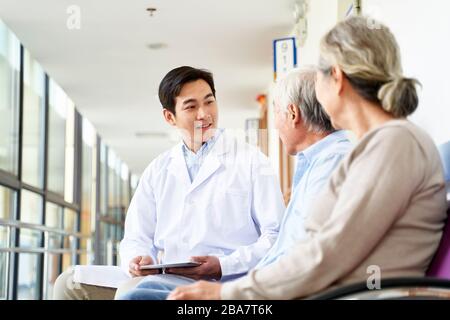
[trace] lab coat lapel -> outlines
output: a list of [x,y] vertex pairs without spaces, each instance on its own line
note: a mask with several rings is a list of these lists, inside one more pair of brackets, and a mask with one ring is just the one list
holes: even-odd
[[210,151],[205,160],[201,166],[197,175],[191,185],[188,192],[192,191],[200,185],[223,166],[223,155],[227,153],[229,149],[228,142],[224,132],[218,138],[213,147]]
[[187,187],[191,185],[191,183],[184,156],[182,148],[182,143],[174,146],[171,152],[170,160],[170,164],[168,165],[168,169],[169,173],[176,177],[177,179]]

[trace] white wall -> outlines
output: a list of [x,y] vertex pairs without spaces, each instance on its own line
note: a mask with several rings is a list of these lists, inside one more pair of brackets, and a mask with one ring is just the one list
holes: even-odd
[[[450,20],[448,16],[450,12],[450,0],[362,0],[362,10],[364,14],[370,15],[389,26],[396,37],[401,50],[404,72],[405,76],[417,78],[421,82],[423,87],[419,91],[420,104],[417,111],[409,118],[428,132],[437,144],[450,140]],[[309,6],[307,16],[308,34],[304,45],[298,48],[298,66],[316,64],[318,60],[320,38],[338,21],[338,0],[309,0]],[[269,111],[269,156],[275,168],[279,167],[278,140],[277,132],[273,130],[273,112],[270,104]]]
[[422,84],[424,89],[420,90],[420,102],[418,110],[411,116],[411,120],[426,130],[433,138],[438,145],[450,139],[450,20],[449,16],[450,10],[450,0],[430,0],[426,1],[416,0],[362,0],[362,7],[363,12],[388,25],[396,37],[400,47],[405,75],[417,78]]
[[317,64],[319,55],[319,44],[323,35],[336,24],[337,20],[338,0],[308,0],[307,23],[307,36],[303,46],[298,49],[298,65],[302,66],[310,64]]
[[[317,64],[319,52],[319,43],[321,38],[330,28],[334,26],[337,21],[337,0],[308,0],[307,21],[308,34],[304,43],[301,47],[297,47],[297,62],[298,66],[302,66],[312,64]],[[279,166],[279,144],[278,133],[274,130],[272,100],[272,93],[271,95],[272,86],[269,86],[269,106],[268,110],[269,146],[269,157],[274,167],[278,170]],[[294,30],[290,33],[285,36],[290,36],[294,35]]]

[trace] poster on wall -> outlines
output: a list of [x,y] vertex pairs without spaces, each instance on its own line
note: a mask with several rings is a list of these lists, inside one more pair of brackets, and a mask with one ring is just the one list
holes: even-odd
[[286,74],[291,70],[297,66],[297,54],[296,41],[295,37],[291,37],[287,38],[277,39],[273,41],[274,59],[274,81],[282,77]]

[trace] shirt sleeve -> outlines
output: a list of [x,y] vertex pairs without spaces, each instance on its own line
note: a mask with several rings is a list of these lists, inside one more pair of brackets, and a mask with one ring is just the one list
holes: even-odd
[[[330,286],[360,265],[386,234],[408,205],[411,195],[423,177],[425,159],[421,150],[412,138],[398,140],[391,136],[383,135],[377,139],[372,139],[361,154],[350,158],[348,166],[342,163],[327,184],[326,191],[323,196],[338,193],[336,201],[328,218],[317,226],[317,231],[311,234],[309,239],[297,243],[290,252],[274,263],[264,268],[251,271],[247,276],[232,282],[223,284],[221,291],[222,299],[290,299],[304,297],[318,292]],[[346,172],[345,180],[337,187],[334,182],[334,176],[342,170]],[[329,201],[323,197],[316,202]],[[415,174],[411,174],[411,168],[415,169]]]
[[252,176],[252,189],[251,214],[254,222],[258,229],[260,235],[258,239],[255,243],[248,245],[239,247],[229,255],[219,257],[222,271],[222,278],[231,275],[245,274],[257,264],[269,250],[277,238],[281,219],[285,209],[284,201],[282,195],[279,182],[267,158],[260,153],[253,163]]
[[126,215],[124,237],[120,244],[120,257],[122,269],[128,274],[129,270],[129,264],[132,259],[137,256],[148,255],[152,257],[153,261],[156,261],[157,251],[154,245],[154,237],[156,222],[156,206],[155,199],[151,183],[151,165],[144,171],[134,195],[131,201]]

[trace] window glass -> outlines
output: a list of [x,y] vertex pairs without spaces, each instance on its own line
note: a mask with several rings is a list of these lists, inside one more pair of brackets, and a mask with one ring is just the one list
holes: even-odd
[[65,208],[67,209],[64,209],[64,230],[68,232],[74,233],[78,232],[77,217],[78,216],[76,211],[69,209]]
[[20,300],[34,300],[39,299],[39,276],[40,274],[39,269],[40,259],[38,254],[20,253],[18,256],[18,277],[17,298]]
[[54,285],[57,278],[61,272],[60,267],[61,255],[59,254],[46,254],[46,260],[45,264],[46,268],[46,273],[47,279],[45,284],[44,285],[46,286],[45,291],[45,299],[49,300],[52,299]]
[[82,179],[81,224],[81,233],[85,235],[90,235],[95,224],[96,223],[92,223],[95,218],[95,208],[94,195],[96,187],[95,174],[95,156],[96,134],[92,124],[85,119],[83,119],[82,150]]
[[121,172],[121,190],[122,214],[125,214],[126,210],[128,207],[130,200],[130,189],[129,176],[129,172],[128,168],[126,164],[122,163]]
[[76,239],[72,237],[68,236],[65,236],[63,240],[63,248],[67,250],[70,250],[70,252],[64,253],[62,257],[62,271],[66,271],[69,267],[75,265],[75,260],[76,254],[74,251],[76,247]]
[[7,283],[8,277],[8,253],[6,252],[0,252],[0,300],[6,300],[7,298],[7,291],[8,285],[7,287],[8,281]]
[[0,169],[17,175],[18,165],[18,139],[19,133],[18,118],[19,114],[20,62],[20,43],[13,33],[12,34],[0,19]]
[[73,103],[70,99],[67,99],[67,110],[66,129],[65,152],[65,177],[64,184],[65,188],[64,197],[67,202],[73,203],[74,199],[74,184],[75,154],[75,107]]
[[35,193],[31,192],[27,190],[22,190],[21,194],[21,198],[20,221],[22,222],[36,224],[42,224],[42,197]]
[[24,92],[23,97],[23,131],[22,180],[27,183],[40,188],[43,187],[44,135],[45,88],[45,75],[43,70],[39,64],[31,58],[29,52],[25,50],[24,55],[24,79],[23,88]]
[[15,192],[8,188],[1,186],[0,187],[0,219],[9,220],[10,220],[14,219],[15,207]]
[[106,145],[102,142],[101,141],[100,158],[100,171],[101,169],[100,176],[101,181],[100,184],[100,211],[101,215],[107,215],[108,211],[108,170],[107,157],[108,149]]
[[61,229],[63,228],[62,221],[63,209],[62,207],[50,202],[46,202],[46,214],[45,225],[52,228]]
[[67,102],[68,98],[64,92],[54,81],[50,79],[49,84],[49,105],[48,152],[48,189],[59,194],[64,195],[65,160],[66,121],[67,117]]

